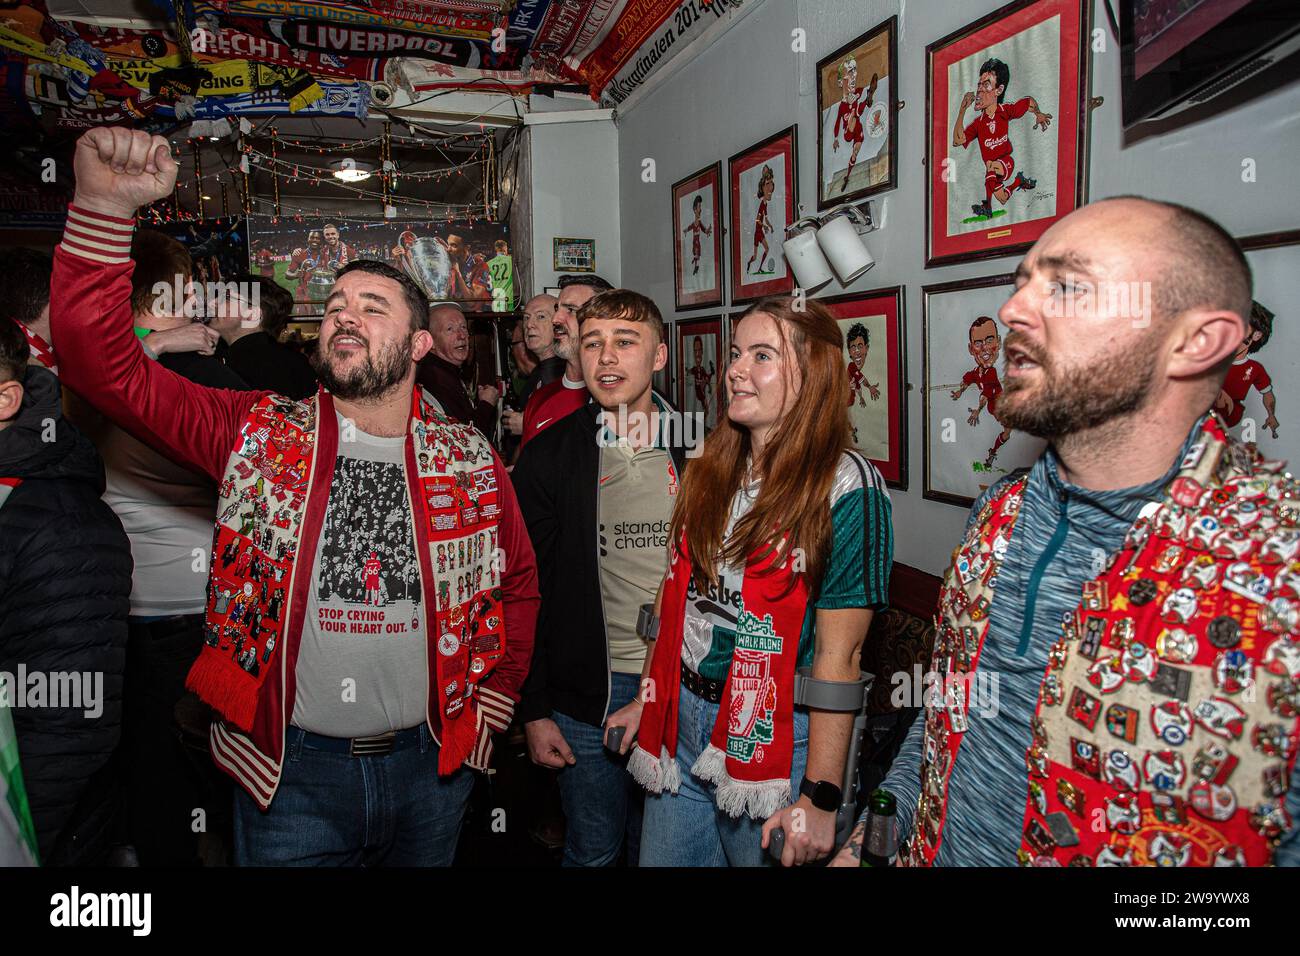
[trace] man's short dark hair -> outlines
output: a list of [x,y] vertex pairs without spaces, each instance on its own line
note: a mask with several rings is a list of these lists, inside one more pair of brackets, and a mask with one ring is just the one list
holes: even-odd
[[52,272],[52,257],[45,253],[25,248],[6,250],[0,258],[0,286],[6,303],[4,310],[7,315],[30,327],[38,318],[50,301],[50,288]]
[[26,335],[16,322],[8,318],[0,318],[0,383],[23,379],[30,352],[30,348]]
[[998,103],[1003,102],[1009,82],[1009,66],[998,58],[989,58],[979,69],[979,74],[992,73],[995,77],[996,85],[1002,87],[1002,92],[998,96]]
[[986,323],[994,323],[996,334],[997,323],[991,316],[980,316],[971,323],[968,332],[968,337],[972,337],[977,328]]
[[413,333],[426,327],[429,310],[428,298],[418,284],[405,273],[377,260],[359,259],[349,263],[336,273],[335,280],[351,272],[362,272],[390,279],[398,283],[403,290],[404,298],[410,312],[410,328]]
[[1253,342],[1247,352],[1254,353],[1264,347],[1270,339],[1273,328],[1274,313],[1257,301],[1252,301],[1252,306],[1249,318],[1250,325],[1253,332],[1259,333],[1259,339]]
[[845,343],[850,345],[855,339],[862,338],[869,349],[870,343],[869,331],[863,323],[855,323],[850,328]]
[[640,293],[624,289],[601,291],[578,310],[577,319],[580,328],[587,319],[620,319],[632,322],[649,324],[657,338],[656,344],[664,341],[665,333],[662,315],[653,301]]
[[239,273],[231,281],[241,284],[255,285],[258,287],[259,305],[261,316],[260,328],[278,342],[292,316],[294,302],[292,294],[270,278],[250,273]]
[[570,286],[581,285],[592,287],[597,293],[611,290],[615,287],[602,277],[593,273],[588,274],[568,274],[560,276],[557,282],[558,288],[562,290]]

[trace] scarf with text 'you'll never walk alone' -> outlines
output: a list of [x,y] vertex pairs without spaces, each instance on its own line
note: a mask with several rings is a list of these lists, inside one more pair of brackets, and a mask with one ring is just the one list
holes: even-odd
[[[790,781],[793,752],[793,693],[800,638],[808,599],[807,586],[775,552],[763,558],[750,557],[744,573],[734,649],[710,743],[690,769],[691,774],[716,786],[716,806],[732,817],[766,818],[791,802]],[[662,606],[662,627],[654,654],[637,741],[629,761],[629,771],[640,784],[653,793],[677,792],[681,778],[676,759],[684,618],[692,567],[683,536],[667,575]]]

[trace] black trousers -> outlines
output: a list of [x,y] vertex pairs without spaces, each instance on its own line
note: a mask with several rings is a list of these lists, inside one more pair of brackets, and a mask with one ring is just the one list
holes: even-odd
[[124,715],[121,751],[124,785],[126,840],[134,846],[141,866],[195,866],[213,855],[213,847],[230,848],[231,781],[213,765],[207,750],[207,715],[198,700],[184,690],[185,679],[204,642],[203,615],[180,615],[158,621],[130,617],[124,692]]

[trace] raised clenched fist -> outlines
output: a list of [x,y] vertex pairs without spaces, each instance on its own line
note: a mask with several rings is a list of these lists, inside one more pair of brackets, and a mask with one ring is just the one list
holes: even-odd
[[166,138],[122,127],[100,127],[89,130],[78,140],[74,157],[75,186],[74,203],[80,207],[107,215],[130,218],[137,209],[172,193],[178,169]]

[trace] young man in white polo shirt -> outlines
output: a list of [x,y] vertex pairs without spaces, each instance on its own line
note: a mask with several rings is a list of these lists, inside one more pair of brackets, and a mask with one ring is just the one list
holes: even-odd
[[[536,437],[523,450],[512,477],[538,558],[542,603],[531,670],[519,709],[534,763],[557,769],[566,819],[565,866],[615,865],[627,838],[627,859],[635,863],[639,851],[640,807],[623,754],[605,748],[607,719],[639,696],[648,642],[636,633],[639,608],[653,602],[667,565],[668,526],[686,459],[678,429],[668,428],[667,404],[651,391],[652,375],[668,361],[660,313],[648,298],[622,289],[594,296],[578,313],[577,351],[591,401]],[[626,752],[635,728],[620,748]]]

